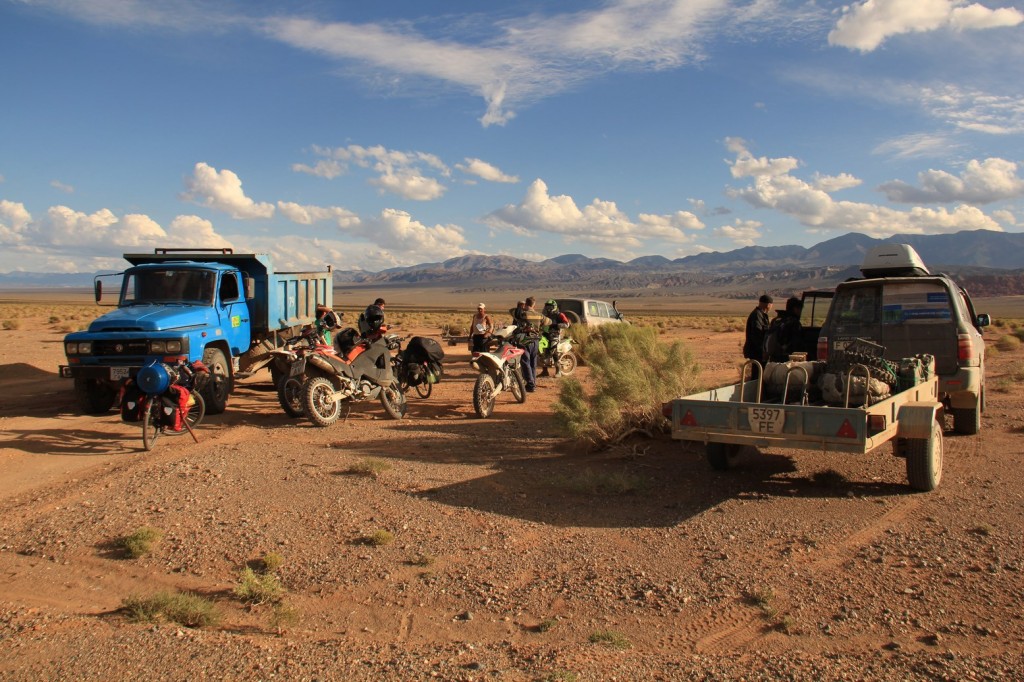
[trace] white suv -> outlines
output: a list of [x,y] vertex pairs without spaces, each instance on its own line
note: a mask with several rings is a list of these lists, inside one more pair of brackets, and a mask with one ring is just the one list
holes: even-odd
[[825,359],[832,350],[841,350],[856,339],[864,339],[884,347],[884,359],[894,361],[920,354],[934,355],[944,407],[953,415],[955,433],[976,434],[980,428],[980,415],[985,405],[984,357],[985,353],[982,329],[990,324],[989,315],[976,313],[968,293],[945,274],[931,274],[911,246],[903,244],[888,244],[869,251],[861,268],[864,278],[850,280],[839,284],[818,339],[818,359]]

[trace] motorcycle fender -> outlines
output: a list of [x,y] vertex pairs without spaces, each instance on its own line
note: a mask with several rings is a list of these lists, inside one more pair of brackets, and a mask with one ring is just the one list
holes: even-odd
[[487,371],[493,375],[496,373],[500,374],[501,366],[501,362],[495,355],[488,353],[481,353],[476,359],[478,365],[483,371]]

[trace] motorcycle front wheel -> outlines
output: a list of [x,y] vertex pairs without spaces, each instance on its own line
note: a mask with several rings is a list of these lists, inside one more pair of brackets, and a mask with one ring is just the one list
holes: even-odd
[[426,399],[430,396],[432,392],[432,388],[433,384],[425,380],[415,386],[416,391],[419,397]]
[[478,417],[483,418],[487,418],[492,414],[495,402],[495,385],[492,378],[489,374],[483,373],[478,376],[474,387],[473,400],[474,409]]
[[510,372],[511,378],[511,384],[510,389],[516,401],[521,404],[526,401],[525,381],[522,372],[521,367],[517,366]]
[[568,351],[560,356],[558,362],[559,370],[562,375],[569,375],[575,370],[578,364],[577,358],[574,352]]
[[381,403],[389,417],[393,419],[400,420],[405,416],[407,409],[407,400],[405,394],[400,388],[397,381],[386,387],[382,387],[380,394],[380,399]]
[[161,416],[160,406],[154,407],[160,400],[158,396],[149,396],[143,413],[142,428],[143,445],[145,451],[150,451],[154,447],[155,443],[162,431]]
[[303,385],[302,376],[296,377],[283,377],[278,385],[278,396],[280,405],[286,414],[290,417],[297,418],[303,416],[305,413],[303,405]]
[[315,425],[321,427],[327,427],[333,424],[339,419],[341,412],[341,403],[333,399],[335,391],[333,384],[327,379],[323,377],[312,377],[306,381],[303,387],[303,406],[306,414]]

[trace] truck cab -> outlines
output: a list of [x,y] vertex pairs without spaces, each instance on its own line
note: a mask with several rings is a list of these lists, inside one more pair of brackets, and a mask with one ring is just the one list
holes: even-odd
[[81,410],[92,415],[111,409],[122,384],[148,363],[201,360],[210,370],[212,380],[204,391],[208,415],[224,411],[243,357],[277,345],[278,334],[287,337],[314,320],[316,304],[331,305],[330,269],[325,273],[274,273],[267,255],[258,254],[235,254],[229,249],[201,250],[158,249],[152,254],[126,254],[124,258],[134,265],[122,273],[98,276],[94,284],[96,301],[102,303],[104,278],[121,277],[116,309],[94,320],[86,330],[68,334],[64,341],[67,364],[59,366],[61,375],[72,379]]

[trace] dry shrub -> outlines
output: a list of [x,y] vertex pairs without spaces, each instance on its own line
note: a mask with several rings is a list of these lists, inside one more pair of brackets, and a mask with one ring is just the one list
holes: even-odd
[[187,627],[200,627],[216,625],[221,617],[213,602],[201,596],[189,592],[180,593],[160,592],[149,597],[130,596],[122,601],[122,608],[132,622],[157,622],[163,620],[175,623]]
[[580,350],[591,368],[592,391],[588,393],[575,378],[565,378],[554,410],[567,426],[571,435],[579,442],[595,445],[609,444],[639,429],[649,433],[663,426],[662,403],[693,391],[699,375],[699,367],[691,353],[679,342],[668,344],[658,339],[657,330],[651,327],[644,328],[624,325],[605,325],[592,331]]
[[1013,351],[1020,347],[1022,342],[1021,339],[1013,335],[1004,335],[995,344],[996,348],[1002,351]]

